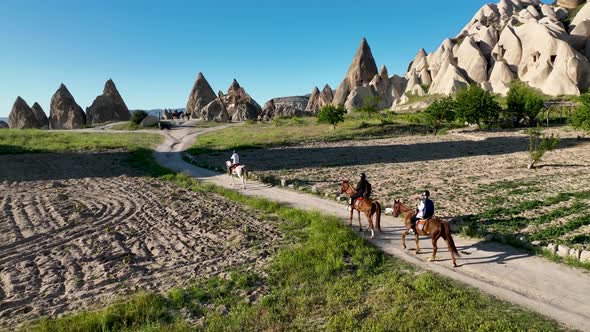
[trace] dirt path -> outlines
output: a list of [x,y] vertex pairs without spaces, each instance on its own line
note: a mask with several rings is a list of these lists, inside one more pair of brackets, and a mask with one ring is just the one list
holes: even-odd
[[[370,241],[385,252],[421,267],[467,284],[500,298],[529,308],[554,319],[570,327],[590,332],[590,274],[583,271],[548,261],[542,258],[529,255],[512,247],[492,242],[484,242],[455,236],[455,241],[462,256],[458,261],[460,267],[452,268],[448,252],[443,241],[439,242],[439,261],[432,263],[425,261],[431,254],[431,242],[428,238],[420,241],[422,253],[417,256],[413,250],[403,250],[401,246],[401,233],[403,229],[401,221],[390,216],[384,216],[382,223],[384,233],[378,234],[376,239]],[[156,149],[155,156],[159,163],[166,167],[224,187],[231,187],[226,175],[222,175],[187,163],[182,160],[182,152],[192,144],[198,135],[225,127],[203,129],[197,128],[183,128],[165,132],[166,141]],[[342,204],[313,196],[266,185],[258,182],[248,182],[247,190],[240,190],[243,194],[263,197],[286,203],[294,207],[309,210],[319,210],[325,213],[335,215],[347,220],[349,215]],[[408,248],[414,248],[414,242],[408,240]],[[364,232],[363,237],[370,235]]]

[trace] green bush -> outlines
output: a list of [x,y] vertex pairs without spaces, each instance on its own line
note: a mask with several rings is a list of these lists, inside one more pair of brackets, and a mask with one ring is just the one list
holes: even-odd
[[481,128],[481,124],[490,125],[495,124],[497,121],[501,110],[500,106],[492,94],[475,85],[472,85],[458,92],[455,98],[455,107],[457,118],[471,124],[476,124]]
[[530,128],[528,132],[529,134],[529,147],[530,163],[528,166],[529,169],[533,169],[536,163],[540,162],[541,159],[546,152],[555,149],[555,148],[559,142],[559,137],[552,134],[551,136],[547,136],[542,133],[541,127],[537,126],[536,128]]
[[332,125],[334,131],[337,124],[343,122],[344,122],[344,117],[347,112],[342,106],[326,105],[319,111],[318,116],[318,122],[323,123],[328,123]]
[[534,120],[542,109],[544,107],[542,95],[536,90],[522,82],[516,81],[511,84],[510,89],[507,95],[507,111],[516,118],[518,124],[521,120],[525,120],[526,124],[530,126],[534,123]]
[[148,116],[147,112],[140,110],[142,111],[137,111],[133,112],[131,118],[131,122],[137,125],[139,125],[142,121],[142,120]]
[[590,129],[590,94],[586,94],[580,96],[580,105],[573,114],[569,120],[571,125],[576,128],[578,128],[588,132]]
[[365,114],[370,118],[375,114],[378,113],[378,107],[380,100],[380,96],[367,96],[364,98],[363,107],[355,110],[359,112]]
[[441,127],[444,122],[451,122],[455,120],[455,100],[451,97],[446,97],[439,99],[435,100],[432,104],[427,107],[424,113],[425,122],[428,126],[434,130],[435,136]]

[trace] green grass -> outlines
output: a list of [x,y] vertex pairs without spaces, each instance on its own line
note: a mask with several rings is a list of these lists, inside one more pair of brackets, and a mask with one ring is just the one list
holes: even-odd
[[123,148],[130,150],[141,148],[149,148],[158,144],[162,141],[162,137],[157,134],[131,133],[119,133],[115,134],[99,133],[63,132],[55,132],[39,130],[17,130],[12,129],[0,131],[0,154],[38,153],[43,152],[73,152],[100,151]]
[[114,125],[110,127],[110,129],[115,130],[137,130],[142,129],[139,125],[134,123],[130,121],[127,122],[121,123],[119,123]]
[[307,142],[353,140],[394,137],[406,133],[427,133],[428,129],[420,124],[399,123],[392,121],[392,117],[386,116],[367,118],[352,113],[344,123],[339,124],[334,131],[329,124],[318,124],[316,119],[311,117],[305,118],[279,119],[269,123],[261,122],[247,123],[241,126],[228,128],[202,135],[188,152],[192,154],[197,154],[236,149],[259,148],[298,144]]
[[[145,170],[151,175],[194,191],[216,194],[241,204],[252,212],[275,220],[285,237],[279,252],[274,256],[262,275],[238,269],[225,279],[215,278],[197,280],[187,287],[177,288],[160,295],[142,293],[98,311],[79,313],[60,318],[43,320],[25,328],[34,331],[183,331],[187,330],[222,331],[258,331],[262,330],[283,331],[297,330],[312,331],[320,330],[339,331],[375,330],[424,331],[552,331],[561,329],[556,323],[546,318],[429,272],[420,271],[397,259],[386,255],[359,237],[349,228],[341,224],[338,218],[325,216],[317,212],[302,211],[260,198],[243,196],[237,192],[203,183],[183,174],[176,174],[155,164],[148,150],[139,150],[134,153],[132,164]],[[259,301],[251,304],[245,295],[258,288],[266,284],[267,292]],[[199,318],[203,324],[190,327],[183,317]]]

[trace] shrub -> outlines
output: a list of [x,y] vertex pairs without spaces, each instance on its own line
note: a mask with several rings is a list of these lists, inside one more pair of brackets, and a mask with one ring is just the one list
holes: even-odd
[[458,92],[455,98],[455,107],[457,118],[471,124],[477,124],[480,128],[482,123],[487,125],[491,125],[497,122],[501,110],[500,106],[492,94],[475,85],[472,85]]
[[425,122],[428,126],[434,130],[435,136],[444,122],[451,122],[455,120],[455,100],[451,97],[446,97],[439,99],[435,100],[432,104],[427,107],[424,113]]
[[363,107],[356,110],[364,114],[367,114],[368,117],[371,118],[373,114],[377,113],[378,111],[378,105],[380,101],[380,96],[366,96],[364,99]]
[[148,116],[147,112],[140,110],[141,111],[136,111],[132,113],[131,120],[131,122],[137,125],[139,125],[142,121],[142,120]]
[[318,122],[323,123],[328,123],[332,125],[334,131],[337,124],[343,122],[346,111],[342,106],[326,105],[319,111],[318,116]]
[[533,169],[536,163],[540,162],[541,158],[544,156],[545,152],[553,150],[559,142],[559,137],[552,134],[551,136],[547,136],[542,133],[541,127],[538,126],[534,128],[530,128],[528,132],[529,136],[529,148],[530,162],[528,166],[529,169]]
[[507,109],[510,114],[516,117],[516,122],[520,123],[521,120],[525,120],[527,125],[532,125],[535,119],[544,106],[541,94],[536,90],[522,82],[516,81],[511,84],[510,89],[507,95]]
[[573,127],[581,129],[585,131],[590,131],[590,94],[585,94],[580,97],[580,106],[576,110],[571,117],[569,121]]

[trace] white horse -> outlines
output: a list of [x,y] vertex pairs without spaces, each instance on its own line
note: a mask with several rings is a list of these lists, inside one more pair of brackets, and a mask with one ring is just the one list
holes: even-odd
[[[241,181],[242,185],[242,189],[246,189],[245,183],[245,179],[248,175],[248,172],[245,165],[239,165],[233,169],[229,175],[230,175],[231,181],[232,186],[235,186],[234,177],[234,175],[238,177]],[[232,165],[231,161],[226,161],[226,167],[228,170],[229,174],[229,170]]]

